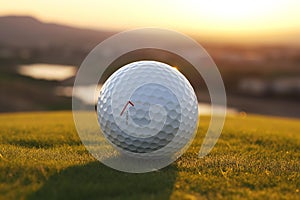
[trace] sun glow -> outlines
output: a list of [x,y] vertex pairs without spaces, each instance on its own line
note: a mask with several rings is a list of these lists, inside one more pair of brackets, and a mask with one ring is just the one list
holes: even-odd
[[273,12],[277,9],[281,2],[276,1],[266,0],[262,1],[258,0],[247,1],[233,0],[220,1],[214,0],[209,1],[192,1],[192,5],[190,9],[193,10],[197,9],[196,3],[198,5],[198,9],[206,16],[210,18],[226,20],[231,20],[236,21],[248,19],[259,18],[269,14]]
[[173,66],[173,70],[174,69],[178,71],[179,71],[179,70],[177,66]]
[[[47,22],[54,22],[82,27],[121,30],[143,27],[152,27],[167,28],[194,34],[193,33],[211,36],[224,37],[227,35],[235,39],[237,36],[253,34],[276,33],[279,31],[291,31],[300,30],[300,0],[254,0],[250,1],[232,0],[163,0],[165,1],[158,0],[104,1],[93,0],[81,1],[73,1],[73,2],[57,0],[48,1],[24,0],[16,0],[14,1],[5,1],[1,2],[0,15],[14,14],[21,15],[31,15]],[[22,6],[17,5],[22,4]]]
[[217,0],[203,1],[191,0],[184,3],[177,4],[180,8],[185,10],[187,17],[191,19],[189,24],[199,24],[203,29],[211,31],[247,31],[252,30],[259,31],[257,30],[275,29],[286,24],[292,24],[290,23],[299,24],[297,20],[292,17],[288,22],[285,18],[289,18],[290,16],[289,12],[294,13],[291,9],[286,7],[285,1],[281,0],[263,0],[265,1],[255,0],[249,1],[231,0],[221,1]]

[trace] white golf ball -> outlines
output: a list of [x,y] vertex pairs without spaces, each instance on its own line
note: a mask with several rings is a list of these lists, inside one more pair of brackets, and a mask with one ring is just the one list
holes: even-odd
[[101,129],[106,139],[120,152],[133,156],[155,156],[172,156],[182,150],[187,146],[194,135],[198,120],[198,105],[195,93],[189,81],[176,69],[164,63],[155,61],[139,61],[125,65],[112,74],[102,86],[98,100],[97,107],[98,120]]

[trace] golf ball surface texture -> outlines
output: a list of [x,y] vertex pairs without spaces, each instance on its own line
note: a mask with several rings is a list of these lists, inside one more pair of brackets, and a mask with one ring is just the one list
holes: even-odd
[[125,65],[112,74],[104,84],[100,92],[97,105],[98,122],[105,137],[119,152],[134,156],[140,156],[144,157],[153,156],[171,156],[188,146],[189,142],[193,137],[197,126],[198,118],[198,105],[196,96],[194,91],[188,80],[176,69],[164,63],[153,61],[139,61]]

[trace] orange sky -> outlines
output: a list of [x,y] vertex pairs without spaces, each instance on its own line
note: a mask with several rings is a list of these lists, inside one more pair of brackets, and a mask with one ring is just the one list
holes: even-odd
[[249,35],[256,36],[300,31],[300,0],[254,0],[250,1],[232,0],[228,0],[224,1],[220,0],[162,0],[153,0],[149,1],[141,0],[113,0],[109,1],[89,0],[72,0],[74,1],[54,0],[49,1],[43,0],[39,1],[35,0],[16,0],[10,1],[4,0],[0,0],[0,15],[31,15],[48,22],[54,22],[83,27],[94,28],[105,28],[119,30],[149,26],[168,28],[187,33],[208,35],[226,39],[228,37],[234,38],[238,36],[241,39]]

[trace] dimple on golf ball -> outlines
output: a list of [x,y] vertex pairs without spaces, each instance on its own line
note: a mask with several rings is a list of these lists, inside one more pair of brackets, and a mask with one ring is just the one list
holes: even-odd
[[176,69],[164,63],[155,61],[139,61],[125,65],[112,74],[103,85],[101,89],[97,104],[97,112],[99,125],[106,139],[119,151],[123,153],[135,156],[172,156],[187,146],[189,142],[194,135],[198,120],[198,105],[195,93],[189,81]]

